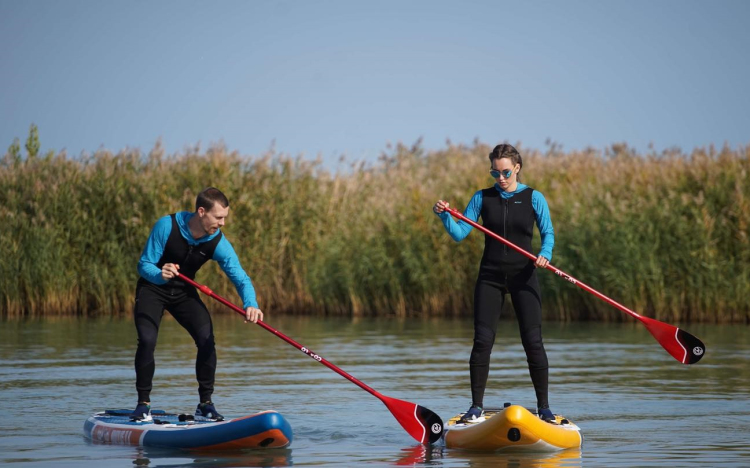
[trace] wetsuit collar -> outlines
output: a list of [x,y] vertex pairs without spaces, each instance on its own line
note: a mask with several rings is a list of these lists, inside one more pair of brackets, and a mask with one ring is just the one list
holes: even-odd
[[519,182],[517,182],[517,187],[515,191],[511,192],[507,192],[502,189],[497,182],[496,184],[495,182],[494,186],[499,193],[503,196],[506,197],[510,197],[528,188],[528,186]]

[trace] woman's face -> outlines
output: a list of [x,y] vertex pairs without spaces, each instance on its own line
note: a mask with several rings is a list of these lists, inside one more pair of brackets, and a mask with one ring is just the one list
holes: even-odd
[[492,160],[491,172],[491,176],[494,177],[499,186],[504,190],[506,190],[516,184],[517,174],[520,168],[518,164],[513,164],[510,158],[501,158]]

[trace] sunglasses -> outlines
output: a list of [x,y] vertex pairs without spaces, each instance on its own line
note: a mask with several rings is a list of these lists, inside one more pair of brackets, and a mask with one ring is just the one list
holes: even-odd
[[501,175],[506,179],[510,178],[513,173],[513,169],[509,169],[502,171],[494,170],[494,169],[489,171],[490,175],[494,178],[498,179]]

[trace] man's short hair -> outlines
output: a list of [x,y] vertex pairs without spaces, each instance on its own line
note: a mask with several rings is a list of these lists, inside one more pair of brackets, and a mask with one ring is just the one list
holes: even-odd
[[213,207],[215,203],[218,203],[225,208],[229,207],[229,202],[226,196],[218,189],[214,187],[208,187],[199,193],[196,200],[196,211],[202,206],[206,211],[210,211]]

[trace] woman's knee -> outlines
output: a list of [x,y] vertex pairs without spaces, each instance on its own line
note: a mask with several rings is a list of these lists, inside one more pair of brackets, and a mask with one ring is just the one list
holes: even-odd
[[495,339],[495,334],[489,327],[481,326],[475,326],[474,342],[470,359],[470,363],[474,364],[478,362],[487,360],[491,352]]
[[474,330],[474,340],[475,346],[478,344],[485,347],[487,346],[491,347],[494,343],[496,335],[494,331],[490,327],[486,325],[475,325]]
[[535,327],[531,329],[521,333],[521,338],[523,346],[525,350],[529,351],[544,350],[542,335],[541,331],[541,327]]

